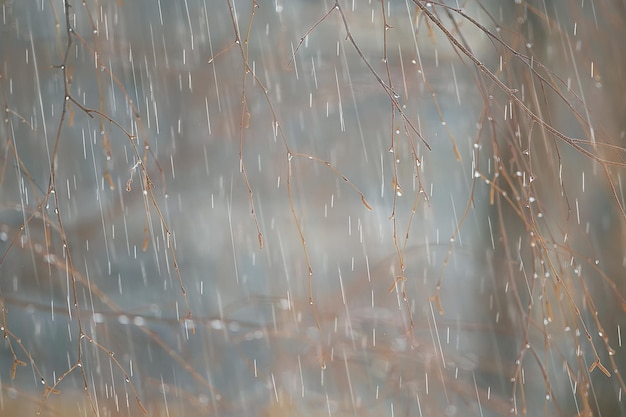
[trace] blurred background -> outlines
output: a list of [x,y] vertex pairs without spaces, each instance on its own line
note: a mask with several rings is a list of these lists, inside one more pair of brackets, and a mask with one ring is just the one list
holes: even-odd
[[623,2],[461,1],[228,0],[39,2],[0,0],[0,92],[4,113],[0,126],[0,304],[4,339],[0,353],[0,415],[197,416],[604,416],[625,415],[621,325],[626,322],[623,185],[626,92],[625,13]]

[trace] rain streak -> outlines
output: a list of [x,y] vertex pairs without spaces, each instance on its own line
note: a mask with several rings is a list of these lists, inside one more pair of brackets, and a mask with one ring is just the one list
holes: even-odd
[[626,415],[626,362],[621,325],[626,323],[626,202],[621,174],[626,166],[626,48],[626,6],[621,1],[375,0],[0,0],[0,267],[0,416],[280,416],[446,416],[525,416],[604,417]]

